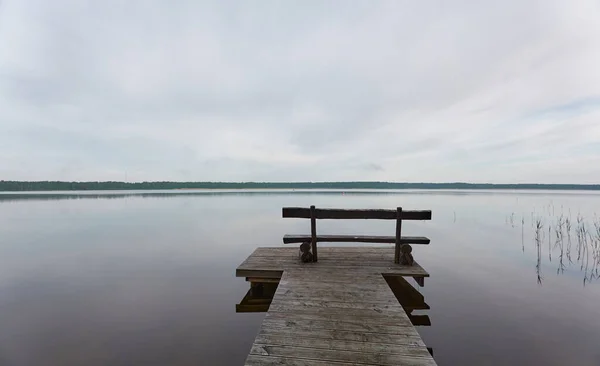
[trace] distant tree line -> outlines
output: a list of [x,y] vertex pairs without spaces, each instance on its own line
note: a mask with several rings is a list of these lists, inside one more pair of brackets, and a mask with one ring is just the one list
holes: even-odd
[[500,184],[478,183],[405,183],[383,182],[171,182],[167,181],[153,182],[120,182],[116,181],[90,182],[37,181],[10,181],[0,180],[0,191],[63,191],[112,190],[157,190],[180,189],[498,189],[509,190],[513,189],[524,190],[600,190],[600,184],[588,184],[584,185],[574,184]]

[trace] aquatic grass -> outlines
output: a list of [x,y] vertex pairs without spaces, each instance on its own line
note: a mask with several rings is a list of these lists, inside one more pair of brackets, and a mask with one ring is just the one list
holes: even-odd
[[543,223],[541,218],[537,218],[535,225],[535,241],[537,252],[537,256],[536,271],[538,284],[542,285],[541,266],[541,245],[543,238],[542,239],[543,234],[542,229],[543,231]]
[[521,223],[521,235],[522,245],[522,249],[523,253],[525,251],[524,236],[524,232],[525,220],[524,216],[522,216]]
[[557,272],[564,272],[565,267],[564,262],[564,242],[563,244],[564,236],[563,230],[564,224],[564,218],[562,212],[561,215],[557,220],[555,228],[555,249],[559,247],[559,264]]
[[[548,252],[547,257],[550,264],[556,258],[556,274],[566,273],[571,266],[575,265],[583,274],[583,284],[585,285],[594,280],[600,279],[600,217],[594,213],[593,217],[586,217],[581,212],[577,213],[574,219],[570,208],[566,213],[564,206],[556,206],[551,202],[542,208],[541,213],[534,208],[529,215],[522,214],[520,219],[521,239],[522,252],[525,252],[526,226],[529,227],[526,222],[527,215],[531,218],[531,226],[533,233],[533,240],[536,251],[536,263],[535,268],[538,284],[542,284],[544,277],[542,273],[543,249],[547,244]],[[506,218],[506,224],[516,228],[515,222],[518,218],[513,211]]]
[[566,254],[568,259],[571,264],[573,263],[571,257],[571,213],[569,209],[569,215],[565,220],[565,224],[567,235],[567,249]]

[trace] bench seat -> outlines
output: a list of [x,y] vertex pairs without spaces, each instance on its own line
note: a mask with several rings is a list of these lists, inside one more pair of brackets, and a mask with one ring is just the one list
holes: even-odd
[[[316,235],[316,242],[352,242],[375,243],[388,243],[395,244],[396,238],[395,236],[380,236],[348,235]],[[283,238],[283,243],[287,244],[307,242],[311,242],[311,235],[294,235],[286,234]],[[430,244],[430,239],[426,237],[402,236],[401,239],[401,244]]]

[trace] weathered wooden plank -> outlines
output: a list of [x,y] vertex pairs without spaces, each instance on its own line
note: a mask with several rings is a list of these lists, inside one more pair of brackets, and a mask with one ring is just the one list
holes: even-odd
[[304,328],[296,326],[292,328],[262,327],[258,335],[269,335],[285,337],[304,337],[311,336],[317,339],[334,340],[361,342],[366,342],[382,344],[415,346],[426,347],[419,334],[392,334],[335,329],[324,329]]
[[[393,263],[394,257],[394,248],[370,247],[319,247],[322,257],[329,261],[330,264],[333,259],[335,265],[356,265],[355,270],[364,270],[371,271],[371,269],[365,267],[375,266],[380,267],[397,266]],[[268,259],[269,265],[276,263],[280,263],[285,266],[292,265],[298,268],[304,268],[297,259],[296,250],[293,248],[280,247],[278,248],[258,248],[251,256],[252,258],[245,261],[240,267],[262,260],[264,261]],[[413,265],[403,267],[409,269],[399,272],[394,270],[394,273],[401,275],[414,275],[415,277],[428,276],[426,271]],[[360,261],[360,265],[357,265],[357,261]]]
[[[383,268],[406,270],[410,273],[415,273],[415,264],[411,265],[394,264],[393,261],[373,260],[361,260],[360,258],[344,259],[322,256],[322,262],[314,263],[304,263],[295,258],[271,257],[254,257],[238,267],[242,268],[256,264],[262,264],[266,265],[265,269],[270,269],[277,267],[284,269],[296,269],[305,268],[313,270],[338,267],[354,267],[354,273],[366,272],[373,273]],[[415,276],[418,274],[407,274],[407,276]],[[416,270],[419,274],[423,272]]]
[[254,344],[251,349],[250,354],[265,356],[286,357],[302,358],[323,361],[339,361],[365,365],[395,366],[400,365],[413,365],[417,366],[430,365],[436,365],[432,361],[429,354],[426,356],[410,356],[394,354],[380,353],[370,353],[350,351],[332,350],[299,347],[272,345],[268,345]]
[[[378,294],[387,296],[393,299],[392,293],[387,294],[385,290],[390,291],[390,287],[384,279],[382,282],[383,276],[375,277],[367,277],[367,274],[359,280],[355,275],[353,283],[342,286],[340,284],[331,282],[325,282],[321,280],[327,277],[320,275],[312,277],[308,276],[300,283],[300,287],[298,283],[287,280],[284,277],[277,286],[280,293],[290,291],[302,292],[305,291],[319,291],[323,293],[315,296],[321,296],[328,297],[335,296],[332,294],[328,295],[328,292],[334,293],[341,292],[353,292],[357,294],[363,293],[367,294],[372,293],[373,295]],[[335,272],[326,271],[330,276],[335,274]],[[304,274],[309,271],[300,271]],[[344,277],[349,280],[352,277]],[[362,274],[360,271],[358,275]]]
[[[383,291],[389,291],[389,287],[379,290],[371,289],[360,292],[359,287],[349,288],[350,285],[345,285],[343,290],[337,289],[328,289],[318,288],[320,292],[316,294],[309,289],[301,288],[290,289],[288,293],[280,292],[277,295],[277,302],[286,303],[292,301],[304,301],[308,304],[312,304],[323,303],[323,306],[331,307],[350,308],[362,308],[374,306],[396,305],[400,304],[404,311],[423,310],[430,309],[430,306],[426,303],[422,297],[412,296],[412,294],[405,291],[396,292],[392,291],[395,297],[390,298],[385,294],[381,295]],[[316,295],[323,295],[314,301]]]
[[[272,269],[264,269],[265,265],[258,263],[252,263],[236,270],[236,277],[246,277],[250,276],[258,278],[279,279],[282,277],[283,270],[281,266],[276,265],[270,266]],[[428,277],[428,273],[421,269],[416,269],[412,270],[399,268],[370,267],[371,269],[378,270],[383,274],[387,276],[395,276],[410,277],[413,275],[418,275]],[[329,273],[334,276],[337,273],[349,270],[355,275],[355,279],[357,276],[373,274],[370,271],[352,270],[355,266],[350,265],[346,266],[331,266]],[[334,278],[329,282],[336,283],[344,283],[350,281],[351,277],[347,277]],[[310,277],[315,280],[327,277],[318,275],[320,276]],[[311,272],[309,269],[307,272]]]
[[[378,292],[390,289],[389,285],[385,283],[374,283],[367,286],[357,281],[355,276],[349,277],[351,276],[344,277],[344,281],[340,281],[345,284],[342,287],[339,282],[323,282],[327,277],[313,277],[307,276],[303,284],[310,288],[312,286],[318,286],[320,290],[338,291],[341,290],[359,290],[374,291]],[[280,286],[284,289],[290,289],[292,290],[297,289],[293,282],[290,282],[286,280],[280,280],[279,286]]]
[[238,267],[236,271],[236,276],[241,277],[253,277],[280,278],[284,270],[296,269],[303,265],[308,270],[316,271],[317,267],[329,269],[331,274],[338,272],[347,271],[357,275],[379,273],[386,275],[415,276],[428,278],[429,274],[415,262],[412,266],[395,265],[391,262],[389,266],[376,265],[372,263],[363,263],[360,261],[347,261],[339,262],[321,255],[321,259],[316,263],[303,263],[286,260],[280,261],[266,259],[254,258],[250,261]]
[[[309,281],[322,282],[321,279],[329,277],[333,279],[347,279],[352,278],[356,279],[359,274],[364,280],[371,279],[375,277],[379,278],[381,274],[376,272],[382,266],[369,266],[362,268],[356,268],[350,271],[342,270],[337,266],[328,265],[332,261],[329,259],[325,259],[326,263],[325,264],[311,265],[307,266],[297,265],[287,267],[286,270],[291,270],[299,272],[303,272],[305,279]],[[348,267],[347,265],[342,267]]]
[[296,286],[289,286],[282,286],[277,296],[283,299],[284,298],[300,297],[303,295],[310,296],[316,300],[333,301],[350,301],[359,299],[362,301],[388,300],[392,301],[395,300],[393,294],[388,294],[389,288],[380,289],[374,288],[360,288],[360,286],[341,286],[338,288],[331,287],[323,288],[312,288]]
[[[331,277],[332,281],[330,282],[335,282],[336,277],[343,280],[352,278],[353,277],[356,279],[359,275],[363,278],[370,279],[374,276],[378,277],[381,275],[388,276],[411,277],[416,272],[422,273],[426,276],[430,275],[421,268],[417,269],[406,267],[392,267],[392,269],[397,269],[400,271],[405,271],[407,274],[397,273],[383,273],[383,271],[388,272],[389,267],[375,266],[368,266],[364,268],[356,268],[351,266],[329,266],[325,267],[297,266],[289,267],[285,270],[292,270],[302,272],[305,277],[308,276],[308,279],[318,282],[324,278]],[[347,270],[347,267],[354,268],[351,270]]]
[[[337,209],[317,208],[315,211],[315,215],[317,219],[373,219],[396,220],[396,210],[384,209]],[[292,207],[284,207],[282,210],[282,218],[310,218],[310,208]],[[431,220],[431,210],[405,210],[402,214],[402,220]]]
[[[315,331],[322,329],[359,332],[365,332],[383,334],[401,335],[408,334],[415,335],[416,329],[413,334],[414,327],[408,320],[408,324],[396,324],[390,320],[387,325],[383,325],[365,321],[365,319],[358,319],[354,322],[348,321],[339,321],[333,320],[329,321],[317,320],[302,320],[294,318],[296,320],[289,320],[290,316],[287,319],[279,319],[271,317],[265,317],[262,326],[271,329],[303,329],[307,330],[312,329]],[[311,315],[309,314],[300,314],[303,315]],[[270,310],[267,314],[271,314]]]
[[277,301],[286,304],[291,302],[304,301],[307,305],[312,304],[323,303],[323,306],[332,308],[353,309],[363,309],[375,307],[396,306],[400,309],[402,308],[396,299],[391,299],[382,296],[378,296],[375,298],[371,298],[367,295],[358,297],[354,296],[350,293],[338,293],[335,301],[311,296],[309,292],[294,292],[288,295],[277,296]]
[[419,345],[392,344],[368,342],[357,341],[335,340],[311,337],[300,337],[289,334],[285,335],[259,334],[256,338],[254,344],[271,345],[292,346],[321,349],[361,352],[367,353],[369,352],[395,354],[417,357],[428,357],[429,353],[426,348]]
[[342,312],[353,315],[362,313],[369,314],[367,311],[371,312],[374,311],[378,315],[384,312],[392,314],[395,313],[401,313],[403,318],[406,314],[406,313],[398,303],[364,302],[366,301],[354,302],[314,300],[297,299],[293,300],[289,299],[282,299],[280,296],[277,300],[276,305],[270,310],[277,311],[282,311],[281,309],[297,312],[302,311],[311,311],[314,309],[321,311]]
[[363,334],[364,339],[372,339],[376,336],[380,343],[388,343],[393,344],[399,342],[406,342],[409,338],[412,342],[419,336],[414,327],[411,323],[396,325],[389,323],[388,325],[345,322],[325,322],[306,320],[300,321],[296,324],[291,325],[283,319],[266,318],[263,322],[264,331],[281,333],[286,332],[293,333],[298,332],[298,334],[305,333],[310,333],[316,338],[323,337],[323,334],[339,334],[357,337]]
[[[298,259],[296,251],[290,256],[250,256],[237,268],[242,268],[254,264],[259,263],[267,265],[266,269],[270,269],[276,266],[281,266],[282,269],[293,269],[310,268],[311,270],[318,269],[326,269],[327,267],[344,266],[355,266],[355,271],[362,272],[376,273],[381,267],[412,270],[416,268],[421,268],[416,261],[412,266],[393,263],[393,248],[388,260],[386,256],[381,259],[375,257],[362,259],[359,255],[354,255],[338,256],[333,253],[321,253],[321,260],[316,263],[303,263]],[[368,267],[378,267],[375,269]],[[357,263],[363,263],[358,266]]]
[[[352,242],[373,243],[388,243],[393,244],[397,241],[395,236],[385,236],[363,235],[316,235],[316,242],[335,242],[348,243]],[[311,240],[311,235],[293,234],[286,234],[283,238],[283,243],[288,244],[299,243]],[[417,236],[402,236],[400,242],[402,244],[421,244],[425,245],[430,243],[430,239],[425,237]]]
[[[338,277],[334,278],[330,281],[327,282],[328,286],[338,288],[341,286],[349,286],[356,285],[356,276],[344,276],[342,277]],[[310,276],[310,273],[307,273],[307,285],[313,282],[317,282],[327,280],[326,276],[317,275],[313,276]],[[366,273],[365,276],[369,276]]]
[[245,364],[247,366],[327,366],[331,365],[335,366],[342,365],[346,366],[351,365],[356,365],[358,364],[344,362],[326,361],[322,361],[311,359],[301,359],[293,357],[281,357],[265,356],[250,354],[247,358]]
[[325,329],[352,331],[375,332],[386,334],[401,334],[418,335],[417,331],[415,330],[407,316],[403,317],[386,318],[385,316],[373,316],[370,314],[366,316],[359,316],[348,314],[344,312],[320,313],[315,313],[299,312],[294,314],[282,312],[276,312],[269,310],[263,322],[263,326],[267,326],[277,328],[304,328]]
[[329,308],[324,308],[304,306],[288,306],[285,304],[280,304],[272,302],[268,310],[273,313],[278,312],[282,313],[309,314],[326,315],[335,316],[343,313],[358,318],[362,318],[366,321],[380,317],[383,319],[387,319],[391,322],[403,322],[406,314],[402,314],[403,316],[395,315],[401,313],[393,313],[389,311],[384,313],[385,309],[351,309]]
[[[304,300],[313,299],[316,301],[341,301],[343,302],[352,301],[371,302],[392,301],[396,300],[395,304],[399,304],[392,294],[391,296],[382,291],[378,291],[354,289],[342,289],[332,290],[316,288],[314,289],[297,287],[286,289],[282,288],[276,295],[278,299],[293,299]],[[386,291],[390,291],[388,288]]]
[[[273,265],[271,266],[259,263],[253,263],[237,269],[236,274],[237,277],[250,277],[248,276],[267,278],[281,278],[283,271],[282,266]],[[371,267],[371,269],[376,270],[385,275],[390,275],[411,276],[415,275],[427,277],[430,275],[421,268],[408,269],[398,268]],[[340,265],[331,267],[331,274],[335,274],[335,272],[346,271],[352,271],[357,277],[363,274],[367,274],[371,272],[356,270],[356,264],[346,265],[347,266]],[[267,269],[269,267],[272,269]]]
[[[316,291],[309,288],[302,288],[286,284],[282,284],[281,290],[278,295],[282,298],[305,295],[315,299],[335,299],[341,301],[352,301],[363,297],[366,301],[370,300],[373,301],[377,300],[381,301],[385,300],[397,304],[398,301],[384,292],[390,290],[389,286],[385,285],[374,285],[367,287],[362,287],[356,283],[342,284],[336,283],[328,283],[327,286],[320,286]],[[308,287],[313,281],[307,282]]]
[[[368,320],[369,325],[378,326],[391,326],[410,327],[410,322],[407,315],[405,319],[399,317],[393,321],[391,319],[383,317],[367,317],[352,315],[343,312],[328,314],[316,314],[298,313],[293,315],[293,319],[289,318],[292,315],[281,312],[270,312],[265,315],[265,319],[280,320],[296,320],[309,322],[313,325],[322,322],[330,322],[349,323],[361,326]],[[294,328],[297,329],[309,323],[293,323]],[[401,334],[411,333],[412,334],[419,334],[415,331],[417,330],[411,331],[405,329]],[[331,329],[326,327],[322,329]],[[348,331],[353,329],[344,329]]]
[[410,269],[412,266],[393,263],[393,254],[391,255],[389,260],[385,257],[382,259],[377,259],[376,257],[363,259],[358,256],[341,256],[337,257],[333,254],[325,255],[322,253],[321,257],[326,262],[308,263],[304,263],[300,261],[295,252],[293,256],[287,257],[281,256],[277,257],[259,256],[251,256],[239,266],[242,267],[248,264],[257,263],[267,263],[285,265],[292,268],[289,269],[310,268],[324,268],[339,264],[346,266],[352,263],[361,262],[364,266],[358,266],[354,269],[357,271],[366,271],[373,273],[374,271],[367,267],[378,267],[403,268]]

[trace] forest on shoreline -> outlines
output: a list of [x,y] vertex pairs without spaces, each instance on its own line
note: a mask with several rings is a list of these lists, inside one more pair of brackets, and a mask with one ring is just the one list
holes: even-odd
[[10,181],[0,180],[0,191],[78,191],[101,190],[162,190],[185,189],[349,189],[478,189],[527,190],[600,190],[600,184],[508,184],[478,183],[464,183],[460,182],[450,183],[419,183],[397,182],[305,182],[180,182],[164,181],[142,182],[97,181],[77,182],[55,181]]

